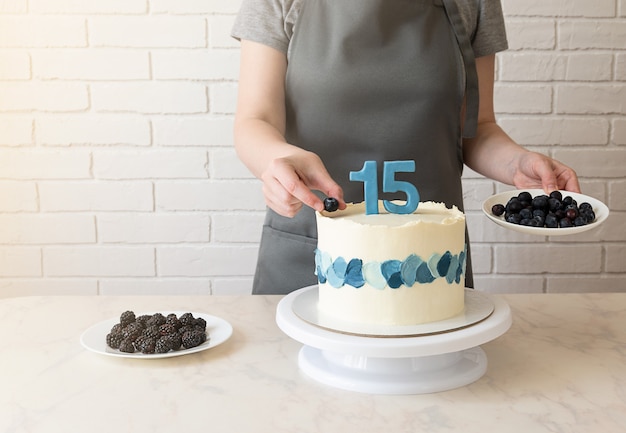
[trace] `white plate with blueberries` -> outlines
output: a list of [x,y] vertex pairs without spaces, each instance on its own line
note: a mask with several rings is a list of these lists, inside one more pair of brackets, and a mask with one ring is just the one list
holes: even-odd
[[522,233],[546,236],[560,236],[581,233],[596,228],[606,220],[609,214],[609,209],[604,203],[592,197],[582,194],[566,191],[555,191],[549,194],[540,189],[527,189],[523,190],[512,190],[493,195],[483,202],[482,210],[487,217],[500,226]]

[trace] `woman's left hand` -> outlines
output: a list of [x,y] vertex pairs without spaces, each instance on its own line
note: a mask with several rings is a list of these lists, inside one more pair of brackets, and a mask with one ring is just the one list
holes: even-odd
[[573,192],[580,193],[580,187],[577,175],[573,169],[558,161],[542,154],[535,152],[528,151],[520,154],[516,169],[513,175],[513,184],[519,189],[541,188],[547,193],[557,190],[565,190]]

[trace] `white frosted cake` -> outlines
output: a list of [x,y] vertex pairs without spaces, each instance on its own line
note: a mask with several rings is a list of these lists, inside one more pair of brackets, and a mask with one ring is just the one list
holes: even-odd
[[365,203],[351,204],[343,211],[317,213],[318,243],[315,260],[319,286],[319,309],[321,313],[346,321],[367,324],[391,326],[414,325],[442,320],[455,316],[463,311],[466,254],[464,214],[457,207],[447,208],[444,203],[420,202],[416,212],[409,214],[387,213],[380,201],[378,214],[365,215]]

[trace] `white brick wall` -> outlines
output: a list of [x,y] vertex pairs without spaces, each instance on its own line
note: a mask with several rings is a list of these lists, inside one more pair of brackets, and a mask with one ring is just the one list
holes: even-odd
[[[549,154],[575,167],[581,179],[583,191],[604,201],[610,206],[611,214],[607,222],[599,229],[571,237],[538,238],[512,233],[498,227],[494,228],[481,216],[477,206],[473,207],[468,218],[473,243],[480,246],[481,267],[476,278],[478,287],[489,291],[547,292],[626,291],[626,184],[626,131],[626,85],[624,58],[626,51],[626,2],[622,0],[532,0],[528,1],[502,0],[507,22],[510,50],[499,55],[496,89],[496,109],[500,123],[509,134],[528,148]],[[469,173],[466,177],[466,188],[486,185],[495,192],[509,188]],[[491,268],[483,272],[485,256],[490,260]]]
[[[241,0],[0,0],[0,297],[39,294],[200,294],[249,293],[264,210],[260,187],[235,156],[231,142],[238,73],[238,45],[228,34]],[[561,159],[577,168],[586,192],[606,202],[611,208],[610,220],[600,229],[572,237],[547,239],[518,234],[493,225],[479,213],[481,200],[504,187],[467,170],[464,181],[477,284],[483,290],[505,292],[626,291],[626,0],[503,0],[511,49],[497,57],[496,110],[502,126],[521,144]]]

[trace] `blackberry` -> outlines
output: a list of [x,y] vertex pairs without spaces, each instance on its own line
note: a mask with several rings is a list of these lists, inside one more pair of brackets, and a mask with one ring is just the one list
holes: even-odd
[[155,353],[165,353],[169,352],[172,348],[173,345],[172,338],[168,336],[162,336],[156,341],[155,346]]
[[160,336],[159,327],[155,326],[150,326],[146,328],[145,328],[142,333],[143,336],[156,339]]
[[182,335],[178,333],[174,334],[172,334],[167,336],[167,337],[170,341],[171,345],[171,349],[176,351],[180,349],[182,345]]
[[192,314],[190,313],[183,313],[179,318],[179,320],[182,326],[192,325],[193,326],[195,320]]
[[166,319],[164,315],[160,313],[154,313],[147,321],[147,326],[159,326],[165,323],[166,323]]
[[140,324],[143,328],[147,327],[147,322],[150,318],[152,316],[145,314],[144,315],[137,316],[135,321]]
[[135,352],[135,348],[131,339],[125,339],[120,343],[119,348],[120,352],[128,353],[133,353]]
[[121,323],[114,324],[110,331],[113,334],[121,334],[122,332],[123,327],[122,327]]
[[122,313],[120,317],[120,323],[122,327],[126,327],[127,326],[131,323],[135,322],[136,318],[134,312],[129,310]]
[[151,354],[155,352],[156,339],[143,336],[139,336],[134,342],[134,345],[137,350],[145,354]]
[[123,337],[121,333],[112,333],[114,332],[107,334],[106,338],[106,342],[108,346],[114,349],[119,349],[120,345],[123,340]]
[[199,317],[195,319],[194,327],[201,329],[203,332],[206,328],[206,320],[200,317]]
[[178,330],[182,325],[176,314],[172,313],[166,317],[166,323],[171,325],[173,326]]
[[171,324],[167,323],[165,323],[158,328],[159,334],[161,336],[169,335],[170,334],[177,333],[177,329]]
[[122,330],[122,335],[123,335],[125,339],[131,339],[132,342],[134,340],[142,334],[143,330],[143,329],[138,323],[134,322],[132,323],[131,323]]
[[194,331],[189,331],[185,332],[182,336],[182,346],[186,349],[196,347],[206,341],[206,334],[202,332],[197,330],[192,330]]
[[185,332],[189,332],[195,330],[195,329],[193,325],[185,325],[178,329],[178,333],[182,336]]

